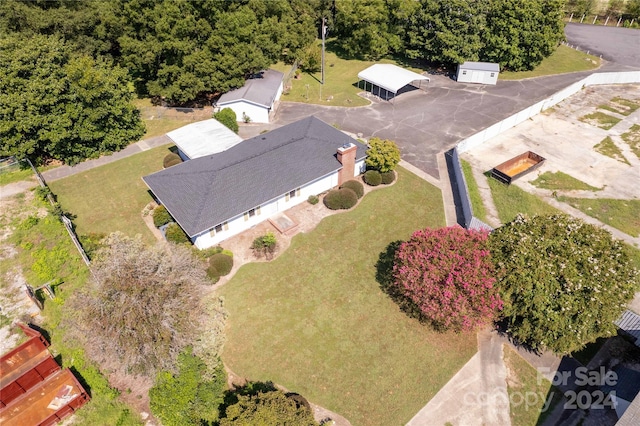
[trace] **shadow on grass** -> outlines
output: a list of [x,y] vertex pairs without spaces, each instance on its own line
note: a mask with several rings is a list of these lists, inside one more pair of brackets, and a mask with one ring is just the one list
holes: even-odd
[[379,284],[381,290],[386,294],[397,304],[401,311],[411,318],[418,320],[420,323],[429,325],[436,331],[443,332],[444,330],[423,315],[417,305],[403,293],[401,289],[394,285],[394,281],[393,270],[396,253],[403,241],[397,240],[388,244],[384,251],[380,253],[379,258],[375,265],[376,269],[376,280]]

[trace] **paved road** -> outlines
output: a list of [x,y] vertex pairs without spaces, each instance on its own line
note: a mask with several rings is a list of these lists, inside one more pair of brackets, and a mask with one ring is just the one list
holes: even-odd
[[[351,108],[329,107],[288,102],[281,103],[275,122],[267,128],[279,127],[312,114],[328,123],[337,125],[341,129],[368,137],[375,136],[395,140],[401,148],[403,159],[434,177],[439,178],[436,154],[451,148],[461,140],[541,100],[593,72],[589,71],[517,81],[499,81],[496,86],[458,83],[445,76],[435,75],[425,90],[415,90],[401,95],[392,102],[377,102],[365,107]],[[607,61],[597,72],[616,71],[626,71],[640,68],[640,31],[622,28],[569,24],[565,32],[569,43],[603,56]],[[252,136],[267,127],[256,125],[242,128],[241,136]]]

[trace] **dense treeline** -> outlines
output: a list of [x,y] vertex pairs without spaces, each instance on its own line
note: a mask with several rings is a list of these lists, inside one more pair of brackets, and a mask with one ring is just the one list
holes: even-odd
[[5,0],[0,3],[0,81],[6,81],[0,87],[0,155],[27,155],[38,161],[53,157],[70,163],[117,150],[144,134],[136,111],[128,106],[133,95],[155,97],[175,106],[210,97],[242,85],[246,77],[280,60],[291,64],[297,59],[308,70],[317,69],[319,52],[315,41],[320,33],[321,18],[325,17],[334,46],[342,56],[372,59],[393,55],[449,66],[468,60],[499,62],[504,70],[529,70],[554,51],[563,36],[562,19],[564,0],[145,0],[32,0]]

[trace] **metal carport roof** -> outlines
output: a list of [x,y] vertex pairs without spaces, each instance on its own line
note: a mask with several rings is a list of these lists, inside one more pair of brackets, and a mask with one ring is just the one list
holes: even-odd
[[423,80],[430,81],[428,77],[416,73],[391,64],[375,64],[358,73],[358,78],[366,81],[382,88],[395,94],[403,87],[408,85],[415,81],[419,81]]

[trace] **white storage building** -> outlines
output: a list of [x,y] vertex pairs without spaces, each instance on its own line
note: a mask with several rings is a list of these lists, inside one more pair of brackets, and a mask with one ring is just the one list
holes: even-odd
[[456,81],[461,82],[495,85],[497,83],[498,75],[500,71],[499,64],[495,63],[481,62],[465,62],[462,64],[458,65]]

